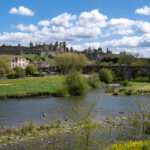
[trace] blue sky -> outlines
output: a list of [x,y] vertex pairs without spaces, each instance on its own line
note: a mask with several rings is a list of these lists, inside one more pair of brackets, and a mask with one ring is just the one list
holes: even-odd
[[5,44],[10,44],[15,45],[19,43],[23,45],[27,45],[31,41],[35,43],[41,42],[42,43],[48,43],[57,41],[67,41],[69,47],[72,46],[78,50],[82,50],[88,47],[97,48],[102,47],[105,51],[107,47],[115,52],[119,52],[123,50],[133,53],[138,53],[144,57],[150,57],[150,0],[6,0],[4,1],[0,1],[0,45]]

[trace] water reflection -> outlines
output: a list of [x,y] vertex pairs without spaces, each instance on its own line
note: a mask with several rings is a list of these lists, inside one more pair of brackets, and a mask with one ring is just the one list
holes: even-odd
[[80,97],[55,98],[54,97],[48,98],[38,98],[18,99],[11,99],[0,101],[0,126],[13,127],[17,127],[29,122],[32,120],[34,123],[39,125],[45,123],[45,118],[41,115],[44,113],[49,114],[52,116],[56,114],[58,114],[62,117],[66,116],[66,112],[70,110],[72,106],[72,101],[74,104],[78,101],[79,101],[84,105],[97,99],[96,109],[98,112],[97,118],[104,117],[107,115],[119,114],[119,112],[123,112],[128,113],[131,108],[134,104],[137,99],[141,102],[145,101],[150,100],[150,96],[149,95],[143,96],[117,96],[119,97],[109,95],[105,95],[104,92],[105,89],[97,89],[89,92],[84,96]]

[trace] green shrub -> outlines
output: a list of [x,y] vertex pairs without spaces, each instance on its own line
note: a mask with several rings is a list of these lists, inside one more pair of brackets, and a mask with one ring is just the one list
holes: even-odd
[[92,76],[87,78],[86,80],[89,86],[93,88],[101,87],[100,86],[100,81],[98,75],[95,74],[93,75]]
[[36,70],[34,66],[32,65],[28,65],[25,70],[26,74],[26,75],[30,75],[31,76],[35,74]]
[[0,68],[0,78],[5,76],[5,70],[2,68]]
[[56,89],[56,91],[53,95],[57,97],[62,97],[69,96],[69,93],[67,85],[63,84],[63,85]]
[[28,131],[27,126],[23,126],[21,129],[21,133],[24,135],[27,135]]
[[133,82],[148,82],[149,80],[149,78],[148,77],[144,77],[138,76],[140,77],[135,77],[137,78],[133,79]]
[[25,77],[25,70],[19,67],[15,67],[14,69],[16,78],[21,78]]
[[139,141],[137,142],[130,142],[118,144],[115,144],[110,147],[105,149],[106,150],[150,150],[150,141]]
[[69,92],[70,95],[73,96],[78,96],[82,95],[86,92],[87,88],[87,85],[86,84],[80,75],[76,70],[72,70],[66,79],[65,84],[67,85]]
[[10,79],[15,79],[16,77],[16,73],[9,73],[8,75],[7,73],[7,78]]
[[32,121],[28,124],[27,128],[28,126],[28,131],[30,132],[34,132],[33,131],[35,127],[34,123]]
[[34,73],[33,76],[36,77],[44,77],[44,75],[40,73]]
[[33,132],[33,131],[35,127],[33,123],[34,122],[31,122],[27,125],[22,127],[21,130],[22,134],[27,135],[28,132]]
[[104,92],[110,94],[111,94],[115,92],[115,91],[113,87],[108,87],[106,91]]
[[134,91],[132,90],[127,90],[125,93],[125,95],[129,96],[134,94]]
[[34,73],[33,76],[36,77],[40,77],[40,74],[38,73]]
[[119,89],[118,92],[126,92],[126,89],[122,88],[123,89]]
[[111,83],[113,80],[113,76],[111,71],[107,69],[102,68],[99,72],[99,76],[100,80],[106,83]]
[[125,80],[121,82],[121,85],[125,86],[125,87],[129,85],[130,84],[128,80]]

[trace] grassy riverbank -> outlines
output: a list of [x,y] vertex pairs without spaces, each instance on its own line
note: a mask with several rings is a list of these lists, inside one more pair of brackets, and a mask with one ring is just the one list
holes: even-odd
[[[107,134],[105,134],[110,132],[110,124],[112,125],[111,128],[116,129],[114,128],[119,128],[120,129],[125,127],[121,125],[124,122],[128,123],[128,119],[124,117],[120,118],[117,118],[119,119],[114,118],[112,122],[111,118],[108,122],[108,119],[100,120],[96,122],[84,120],[82,123],[67,123],[63,124],[62,125],[60,121],[47,125],[39,126],[35,126],[32,122],[27,125],[17,129],[0,129],[0,149],[9,150],[20,150],[22,146],[22,148],[29,149],[29,148],[33,150],[34,147],[37,150],[41,150],[41,145],[42,147],[43,145],[42,150],[51,150],[56,149],[54,148],[59,147],[64,148],[62,147],[66,146],[66,148],[70,148],[65,143],[69,142],[72,147],[74,143],[75,145],[80,143],[82,146],[87,143],[86,142],[86,137],[90,138],[88,142],[92,141],[93,145],[88,145],[88,146],[91,150],[91,148],[96,149],[97,146],[102,149],[105,150],[140,150],[146,148],[150,148],[150,141],[143,140],[139,141],[134,140],[129,142],[122,140],[124,141],[117,140],[113,140],[112,135]],[[126,131],[130,133],[131,133],[131,136],[133,136],[132,134],[128,128],[125,128]],[[122,137],[125,134],[121,132],[122,136],[121,135],[118,138],[122,139]],[[91,136],[94,132],[95,136],[94,138]],[[45,149],[44,149],[44,145],[49,147]],[[98,136],[102,134],[104,136]],[[18,148],[18,145],[20,145],[20,148]],[[83,150],[83,148],[82,148],[78,150]],[[136,140],[136,137],[132,137],[134,139],[135,138]],[[130,136],[128,134],[129,138],[130,140]],[[119,130],[116,132],[119,133]],[[150,149],[146,149],[144,150],[148,150]],[[97,133],[95,133],[96,130]]]
[[65,76],[58,75],[56,76],[49,76],[36,78],[18,79],[13,79],[9,80],[9,79],[0,80],[0,98],[18,97],[28,97],[37,96],[50,95],[54,94],[59,87],[61,86],[63,81],[64,81],[65,77]]
[[[57,75],[53,76],[37,77],[28,78],[24,79],[6,79],[0,80],[0,99],[11,98],[23,98],[28,97],[45,96],[65,96],[61,93],[65,92],[66,88],[66,86],[64,86],[64,82],[66,78],[66,75]],[[84,82],[86,86],[86,91],[90,90],[92,88],[105,87],[106,85],[105,83],[95,80],[96,77],[95,76],[91,78],[90,76],[82,75],[80,75]],[[68,95],[69,97],[69,94]]]
[[[149,117],[150,113],[149,109],[149,105],[145,103],[141,105],[137,105],[139,110],[133,111],[128,115],[124,115],[108,116],[102,119],[96,119],[96,110],[95,112],[96,101],[85,105],[87,106],[82,106],[81,103],[72,106],[75,107],[71,109],[64,118],[47,123],[47,125],[40,126],[36,126],[31,122],[27,125],[17,129],[10,129],[0,128],[0,149],[5,150],[20,150],[25,149],[34,150],[50,150],[63,149],[68,150],[72,149],[85,150],[93,149],[94,150],[100,149],[107,150],[141,150],[137,148],[143,148],[143,146],[150,146],[149,141],[145,142],[143,141],[149,140],[150,138]],[[142,142],[136,142],[141,140]],[[125,145],[127,149],[124,149]],[[138,145],[138,147],[135,146]]]
[[139,95],[150,94],[150,82],[129,82],[129,85],[125,87],[121,87],[114,90],[111,92],[115,95]]

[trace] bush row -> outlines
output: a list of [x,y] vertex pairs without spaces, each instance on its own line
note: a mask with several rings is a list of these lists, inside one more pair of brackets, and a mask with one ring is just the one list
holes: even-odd
[[8,79],[12,79],[25,78],[23,77],[27,76],[42,77],[44,75],[40,72],[41,73],[37,73],[35,67],[31,65],[28,66],[24,69],[23,69],[19,67],[15,67],[13,70],[13,72],[12,72],[8,74],[7,73],[7,77]]
[[[101,70],[99,75],[99,76],[95,74],[85,79],[83,79],[83,78],[76,70],[72,70],[66,78],[63,84],[58,88],[54,94],[54,96],[59,96],[59,97],[71,95],[69,96],[80,96],[84,94],[89,88],[96,88],[101,86],[101,84],[100,80],[106,83],[107,83],[111,82],[112,80],[110,82],[109,78],[111,76],[112,78],[112,76],[111,72],[108,72],[107,71],[103,73],[101,74]],[[106,80],[103,80],[103,74],[106,78]],[[106,71],[105,70],[104,68],[102,71]],[[108,75],[106,74],[108,73]],[[108,77],[108,80],[107,78]]]

